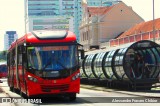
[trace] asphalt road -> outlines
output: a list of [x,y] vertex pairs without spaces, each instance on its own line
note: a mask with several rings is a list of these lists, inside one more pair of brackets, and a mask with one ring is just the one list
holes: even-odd
[[[21,102],[15,103],[0,103],[0,106],[23,106],[52,106],[59,105],[64,106],[69,105],[74,106],[72,105],[83,106],[120,106],[129,106],[127,105],[134,106],[159,106],[160,102],[160,98],[150,98],[142,97],[135,95],[131,95],[130,93],[126,94],[128,93],[119,92],[112,90],[109,91],[97,90],[90,88],[89,89],[81,88],[80,92],[81,93],[77,95],[77,97],[76,101],[72,102],[71,102],[66,98],[61,97],[51,98],[43,98],[39,99],[38,98],[39,102],[43,102],[41,103],[33,103],[35,104],[29,103],[19,103]],[[0,88],[2,88],[3,92],[0,93],[0,99],[4,98],[5,97],[12,97],[16,99],[20,99],[25,100],[25,99],[21,97],[17,94],[10,91],[9,92],[9,88],[7,84],[7,80],[6,79],[2,79],[3,83],[0,83]],[[14,102],[16,102],[15,100]]]

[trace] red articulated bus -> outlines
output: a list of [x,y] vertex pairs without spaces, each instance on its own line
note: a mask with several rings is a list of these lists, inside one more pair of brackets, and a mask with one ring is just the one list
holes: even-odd
[[15,90],[20,92],[19,93],[23,95],[27,95],[27,97],[40,96],[40,95],[45,96],[51,95],[51,96],[60,94],[58,95],[68,96],[71,100],[75,100],[76,98],[76,93],[79,93],[80,89],[80,72],[79,67],[80,69],[79,60],[79,52],[81,53],[81,57],[85,56],[84,55],[84,51],[83,49],[79,50],[78,47],[82,46],[76,42],[76,36],[73,32],[69,31],[55,31],[39,30],[41,31],[36,31],[30,32],[26,34],[11,44],[11,46],[8,51],[7,57],[8,71],[8,84],[10,88],[11,92]]
[[7,77],[7,64],[5,63],[0,63],[0,78]]

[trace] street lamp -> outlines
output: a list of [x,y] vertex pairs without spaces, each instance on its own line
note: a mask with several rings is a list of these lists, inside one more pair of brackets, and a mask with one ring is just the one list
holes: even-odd
[[154,7],[154,0],[153,1],[153,42],[155,42],[155,20]]
[[28,10],[27,11],[28,7],[28,0],[25,0],[24,3],[24,18],[25,24],[24,22],[25,26],[25,33],[27,33],[27,21],[28,17],[27,19],[28,15],[28,12],[27,14]]

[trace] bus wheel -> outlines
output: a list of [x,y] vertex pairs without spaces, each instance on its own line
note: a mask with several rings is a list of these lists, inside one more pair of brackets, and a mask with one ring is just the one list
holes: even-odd
[[20,91],[20,96],[23,97],[23,93],[24,92]]
[[11,92],[13,92],[13,87],[9,87]]
[[20,96],[24,98],[26,98],[26,96],[21,90],[20,92]]
[[69,96],[70,101],[75,101],[76,99],[76,93],[74,93]]

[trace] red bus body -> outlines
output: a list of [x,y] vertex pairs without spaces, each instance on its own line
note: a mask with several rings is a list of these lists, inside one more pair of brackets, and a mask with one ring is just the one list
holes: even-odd
[[[77,50],[78,48],[75,34],[69,31],[63,32],[62,31],[62,35],[55,35],[59,32],[51,31],[35,31],[26,34],[13,43],[12,44],[8,51],[7,57],[8,71],[8,84],[10,88],[10,90],[17,90],[26,95],[29,97],[34,96],[45,95],[43,96],[54,95],[68,95],[71,99],[75,99],[76,97],[76,93],[79,93],[80,89],[80,81],[79,74],[80,72],[78,64],[79,62],[76,62],[76,64],[73,68],[66,68],[61,64],[65,64],[63,62],[59,63],[61,68],[57,69],[61,71],[53,70],[55,69],[51,68],[55,66],[53,62],[58,61],[64,58],[59,54],[63,54],[63,52],[72,53],[74,54],[69,57],[70,57],[70,61],[67,62],[73,64],[75,63],[76,59],[78,60],[78,54]],[[58,56],[56,57],[61,59],[53,61],[52,60],[53,59],[49,59],[56,55]],[[29,67],[29,61],[30,59],[33,63]],[[75,60],[71,62],[71,59]],[[73,55],[76,57],[74,58],[73,59]],[[35,66],[34,68],[32,67]]]
[[6,63],[2,63],[1,65],[0,63],[0,78],[7,77],[7,64]]

